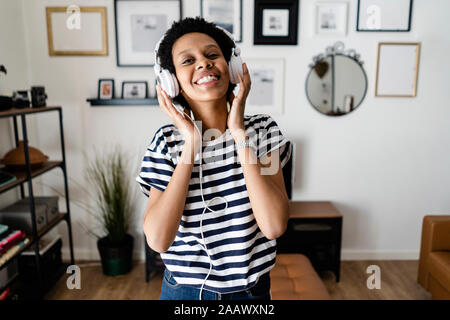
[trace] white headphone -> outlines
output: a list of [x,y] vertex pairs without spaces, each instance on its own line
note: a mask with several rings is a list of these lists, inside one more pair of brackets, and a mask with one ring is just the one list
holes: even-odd
[[[172,98],[176,97],[180,93],[179,84],[175,75],[170,72],[169,70],[165,69],[160,66],[160,60],[158,56],[158,52],[161,41],[164,39],[165,35],[156,44],[155,51],[155,58],[154,71],[158,81],[164,91]],[[234,41],[234,38],[230,32],[225,29],[221,27],[216,25],[216,27],[224,32],[233,42],[236,46],[232,50],[231,58],[228,64],[229,70],[229,75],[231,83],[235,84],[239,84],[238,72],[243,76],[242,60],[240,56],[241,51]]]
[[[154,69],[157,80],[161,86],[162,89],[172,98],[176,97],[180,93],[179,86],[176,76],[168,70],[161,67],[158,55],[159,46],[165,35],[157,42],[155,49],[155,62]],[[225,208],[218,212],[227,210],[228,202],[224,197],[218,196],[211,199],[206,203],[203,195],[202,182],[202,148],[200,148],[199,156],[200,162],[199,172],[200,188],[202,200],[205,207],[200,219],[200,228],[203,244],[203,248],[206,252],[208,256],[210,266],[209,271],[202,284],[199,295],[199,300],[202,300],[202,291],[207,279],[211,273],[212,267],[212,263],[211,258],[205,243],[202,227],[203,216],[207,208],[214,213],[218,211],[209,208],[209,204],[216,199],[223,199],[225,202]],[[221,29],[233,42],[235,46],[232,50],[231,58],[228,64],[230,80],[233,84],[239,84],[238,72],[243,76],[242,60],[240,56],[241,51],[234,41],[234,36],[222,27],[216,25],[215,27]],[[189,118],[193,122],[194,126],[202,137],[202,134],[196,125],[194,121],[181,110],[172,102],[175,108],[181,113]]]

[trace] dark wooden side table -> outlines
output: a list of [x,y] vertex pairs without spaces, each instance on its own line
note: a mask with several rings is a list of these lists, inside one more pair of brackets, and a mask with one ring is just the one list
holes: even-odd
[[277,253],[300,253],[306,255],[310,260],[313,266],[317,272],[324,271],[332,271],[335,275],[337,283],[340,279],[340,263],[341,251],[342,223],[343,217],[331,202],[325,201],[321,202],[311,201],[290,201],[290,216],[286,232],[281,237],[277,239]]
[[145,259],[145,270],[146,282],[149,282],[151,274],[151,272],[156,271],[162,271],[165,269],[165,265],[162,261],[159,253],[151,249],[147,243],[145,233],[144,235]]

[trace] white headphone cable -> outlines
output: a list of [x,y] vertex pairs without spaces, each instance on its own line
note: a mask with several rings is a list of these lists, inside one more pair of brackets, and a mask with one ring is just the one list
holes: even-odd
[[[203,246],[208,257],[210,266],[209,271],[202,284],[199,295],[199,300],[202,300],[202,291],[205,284],[212,270],[212,261],[207,248],[204,237],[202,227],[203,216],[207,208],[214,213],[225,211],[228,207],[228,202],[225,198],[221,196],[217,196],[211,199],[206,203],[203,195],[202,182],[202,146],[200,146],[199,158],[200,162],[199,173],[200,188],[202,200],[205,207],[201,216],[200,223],[200,230],[202,238]],[[225,208],[219,211],[214,210],[209,208],[209,204],[216,199],[222,198],[225,202]],[[201,137],[202,135],[200,131],[193,120],[183,112],[178,109],[172,101],[173,105],[178,112],[182,113],[183,116],[187,116],[191,121]],[[195,154],[194,156],[194,163],[195,161]]]

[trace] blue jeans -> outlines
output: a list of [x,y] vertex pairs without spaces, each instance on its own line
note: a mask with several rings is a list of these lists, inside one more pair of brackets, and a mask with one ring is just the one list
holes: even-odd
[[[217,293],[203,289],[202,292],[202,300],[271,300],[270,289],[270,280],[269,271],[259,278],[254,286],[247,290],[225,294]],[[199,300],[200,289],[195,288],[183,285],[177,283],[167,267],[164,272],[161,290],[160,300]]]

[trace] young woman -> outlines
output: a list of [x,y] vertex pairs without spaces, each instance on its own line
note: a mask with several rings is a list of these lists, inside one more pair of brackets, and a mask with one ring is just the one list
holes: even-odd
[[[175,75],[180,88],[180,94],[173,100],[187,109],[183,113],[177,111],[167,93],[157,86],[158,101],[161,108],[173,122],[158,129],[147,148],[137,180],[144,194],[149,197],[143,223],[143,228],[148,245],[160,254],[166,267],[163,280],[160,299],[270,299],[270,284],[269,271],[274,266],[276,253],[276,240],[285,230],[288,218],[288,200],[281,169],[289,159],[291,152],[290,142],[284,138],[275,121],[266,114],[244,115],[246,99],[251,88],[251,81],[247,65],[243,63],[243,75],[239,77],[239,92],[236,96],[232,93],[235,85],[230,82],[228,65],[234,43],[225,32],[200,17],[175,22],[167,32],[161,42],[157,53],[161,66]],[[193,118],[202,128],[197,130],[189,117]],[[250,146],[241,143],[245,140],[251,141]]]

